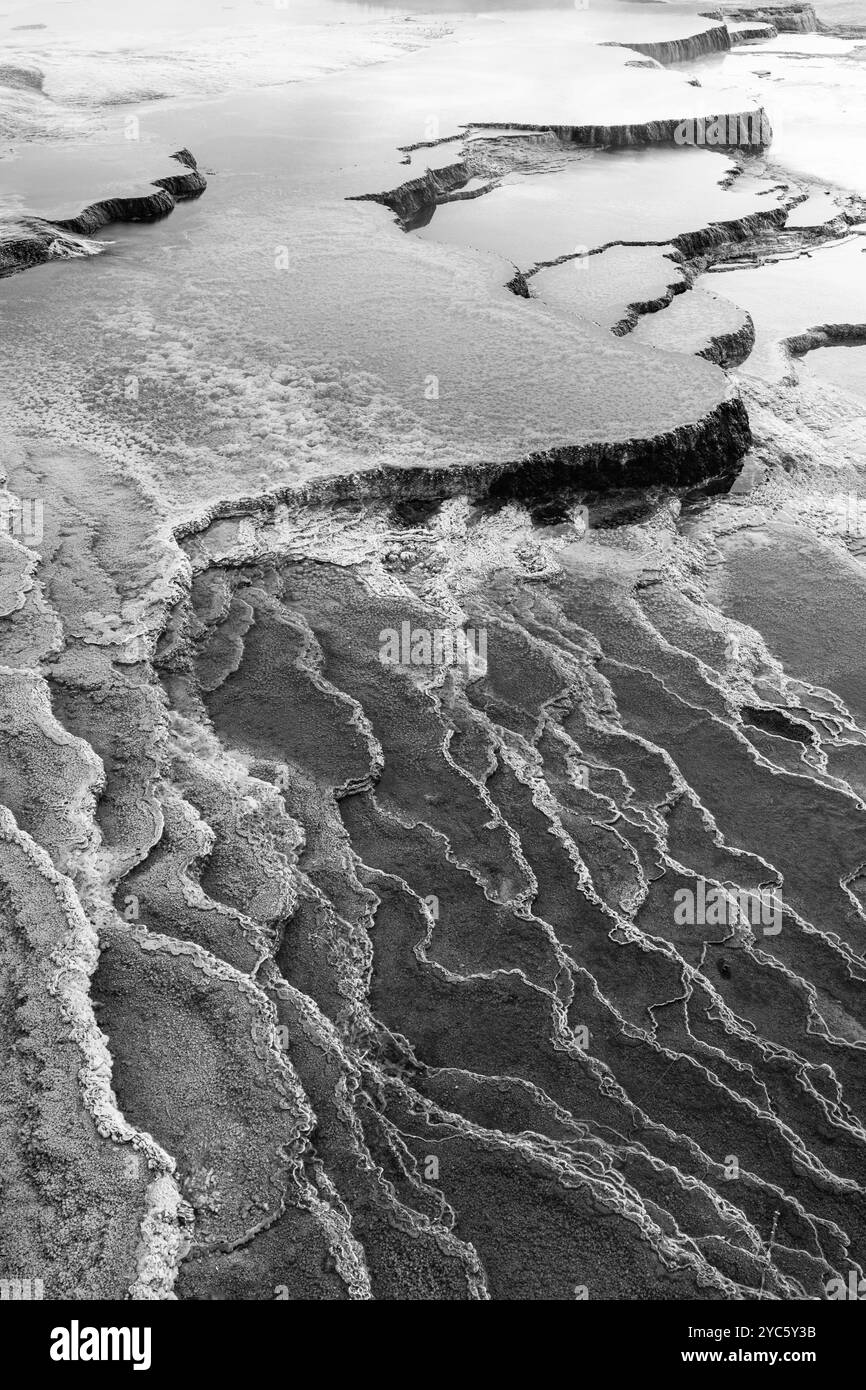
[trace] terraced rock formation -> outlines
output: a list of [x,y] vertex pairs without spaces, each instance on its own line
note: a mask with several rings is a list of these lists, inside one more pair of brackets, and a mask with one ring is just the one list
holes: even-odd
[[185,173],[167,175],[153,181],[154,192],[103,199],[90,205],[74,217],[50,221],[39,217],[16,218],[0,221],[0,276],[11,274],[54,259],[72,259],[95,254],[101,249],[98,243],[89,240],[96,232],[113,223],[153,221],[170,214],[178,200],[199,197],[207,185],[206,178],[198,169],[194,156],[184,148],[170,156],[184,167]]
[[814,6],[806,3],[781,3],[783,4],[736,6],[723,5],[705,13],[706,17],[719,18],[744,23],[753,23],[771,25],[779,32],[816,32],[819,28]]
[[[317,329],[372,305],[375,337],[397,341],[405,395],[422,393],[404,306],[421,303],[426,326],[461,308],[471,328],[445,340],[456,379],[438,414],[412,416],[359,349],[351,371],[273,367],[273,347],[311,283],[300,270],[283,302],[269,277],[244,279],[249,334],[197,285],[195,332],[151,320],[140,280],[138,338],[115,306],[68,323],[136,370],[154,397],[119,416],[116,391],[62,379],[71,443],[8,448],[10,473],[50,497],[44,538],[0,528],[0,1212],[0,1266],[7,1277],[42,1278],[47,1298],[812,1300],[864,1269],[866,713],[852,695],[787,674],[754,627],[725,616],[709,595],[724,536],[696,536],[688,521],[745,464],[756,478],[807,454],[787,398],[744,399],[720,370],[749,349],[750,321],[720,306],[690,289],[694,271],[723,258],[809,244],[825,231],[784,226],[799,193],[758,214],[685,229],[662,242],[591,248],[620,283],[544,310],[544,287],[571,258],[516,270],[512,297],[469,261],[400,236],[377,209],[328,203],[329,276],[312,280]],[[494,181],[530,136],[508,153],[489,147],[377,196],[406,225],[483,174]],[[72,249],[115,214],[147,215],[202,190],[194,159],[181,151],[184,169],[134,207],[97,204],[53,229]],[[535,143],[603,139],[670,139],[669,122],[547,130]],[[241,236],[221,244],[218,274],[231,285],[249,250]],[[266,447],[301,456],[295,475],[264,472]],[[689,921],[681,902],[713,896],[718,913]],[[356,276],[359,247],[385,275]],[[267,343],[264,390],[251,340]]]
[[866,346],[866,324],[827,324],[814,327],[803,333],[785,339],[783,345],[791,356],[802,356],[815,349],[834,346]]
[[725,24],[718,24],[697,33],[676,39],[624,43],[611,45],[627,47],[663,65],[681,62],[694,61],[712,54],[728,51],[731,47],[731,36]]

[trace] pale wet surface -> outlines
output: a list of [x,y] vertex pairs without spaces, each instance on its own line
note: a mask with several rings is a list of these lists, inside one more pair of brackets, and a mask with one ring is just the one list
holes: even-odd
[[[112,246],[97,260],[104,274],[88,274],[95,262],[44,267],[6,282],[3,289],[4,347],[20,364],[9,402],[67,441],[101,440],[125,452],[140,487],[155,487],[168,506],[195,509],[215,498],[371,464],[508,462],[560,444],[635,436],[699,418],[727,393],[723,376],[703,362],[673,375],[663,361],[601,331],[565,326],[503,288],[513,272],[508,259],[406,237],[381,206],[344,201],[347,196],[393,187],[407,176],[398,147],[423,131],[431,89],[443,93],[442,132],[477,110],[464,91],[447,87],[452,53],[445,40],[378,68],[372,102],[366,74],[353,72],[205,104],[156,103],[141,124],[148,148],[187,144],[210,177],[207,194],[151,227],[109,227],[99,238]],[[617,168],[652,185],[651,160],[670,173],[669,195],[690,182],[675,176],[672,151],[581,160],[576,175],[590,168],[619,207],[627,203],[613,176]],[[704,221],[708,207],[736,211],[745,201],[716,184],[728,162],[713,154],[681,152],[700,174],[702,192],[683,219]],[[603,61],[622,73],[626,54],[609,48]],[[671,222],[658,203],[656,231]],[[630,70],[639,86],[656,74]],[[51,384],[33,399],[36,379]]]
[[711,348],[714,339],[738,333],[744,328],[745,311],[726,298],[701,289],[695,289],[690,292],[676,297],[667,308],[660,312],[641,318],[633,333],[635,342],[669,351],[688,353],[699,353]]
[[789,212],[785,224],[787,228],[798,228],[821,227],[838,216],[839,212],[838,206],[828,191],[823,195],[812,195],[796,206]]
[[866,399],[866,347],[840,345],[832,348],[819,348],[799,359],[796,365],[798,376],[817,382],[825,381],[844,390],[857,398]]
[[787,669],[798,672],[807,681],[837,690],[861,719],[866,718],[866,671],[863,659],[863,641],[866,628],[866,573],[859,561],[817,541],[808,531],[779,526],[739,530],[723,543],[723,561],[713,575],[709,596],[729,615],[757,629]]
[[[820,34],[781,33],[778,37],[732,49],[731,53],[711,58],[693,70],[722,88],[746,89],[767,108],[773,129],[772,160],[782,168],[833,182],[842,188],[866,194],[866,82],[864,78],[866,39],[844,40]],[[849,6],[844,19],[838,15],[835,21],[866,25],[866,12],[861,4]]]
[[52,219],[73,217],[89,205],[106,198],[145,195],[153,191],[152,180],[182,172],[181,166],[170,158],[175,148],[167,149],[152,135],[144,141],[124,139],[122,118],[118,117],[115,140],[96,147],[90,142],[80,144],[66,143],[61,152],[34,143],[20,148],[15,158],[0,159],[0,216],[10,216],[25,213]]
[[679,149],[649,149],[582,152],[554,174],[512,174],[494,192],[465,204],[455,203],[438,208],[430,223],[418,234],[425,238],[490,251],[509,257],[523,268],[615,240],[665,242],[677,234],[716,221],[735,220],[765,207],[774,200],[747,191],[719,186],[733,165],[725,155],[690,147]]
[[[776,381],[788,371],[787,360],[777,346],[781,340],[823,324],[866,323],[866,239],[855,237],[833,246],[815,249],[809,253],[751,269],[739,269],[700,277],[697,285],[731,300],[751,313],[756,328],[756,346],[742,371]],[[832,372],[839,365],[835,356],[828,366]]]
[[9,63],[35,68],[44,74],[44,93],[53,100],[86,106],[149,101],[173,96],[212,93],[238,86],[298,80],[340,70],[354,62],[377,62],[424,40],[424,27],[413,19],[405,25],[388,6],[358,5],[337,0],[288,0],[279,4],[245,0],[218,7],[204,0],[155,0],[144,14],[122,18],[110,0],[47,1],[23,5],[11,5],[0,19],[0,29]]
[[531,293],[545,304],[569,316],[576,316],[610,328],[626,319],[629,305],[664,297],[683,283],[683,272],[671,247],[630,247],[614,246],[598,254],[581,256],[541,271],[531,278]]

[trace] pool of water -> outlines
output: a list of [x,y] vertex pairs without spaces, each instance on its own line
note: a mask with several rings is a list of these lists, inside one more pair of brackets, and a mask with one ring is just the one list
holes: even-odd
[[[773,131],[771,154],[773,162],[788,170],[838,184],[842,188],[866,194],[866,66],[866,40],[843,40],[821,34],[783,34],[774,39],[735,48],[729,53],[703,61],[691,69],[700,80],[709,79],[722,88],[747,89],[768,111]],[[836,22],[866,23],[863,5],[850,7],[850,17],[835,16]],[[818,5],[819,14],[824,15],[824,6]]]
[[615,240],[665,242],[675,235],[719,221],[745,217],[775,201],[754,191],[741,191],[736,182],[729,190],[719,186],[733,164],[726,156],[698,148],[649,148],[582,151],[567,160],[563,171],[535,175],[511,174],[498,189],[479,199],[443,205],[419,235],[428,239],[493,251],[524,267]]
[[797,373],[801,380],[826,382],[866,401],[866,346],[836,346],[830,348],[814,350],[797,361]]
[[498,256],[429,242],[402,232],[377,203],[346,202],[346,193],[391,186],[405,172],[396,150],[407,121],[390,97],[401,84],[422,113],[415,54],[390,67],[388,89],[379,105],[352,74],[187,107],[166,103],[150,108],[147,129],[156,146],[188,145],[210,173],[207,193],[155,225],[106,228],[107,253],[90,261],[51,265],[5,280],[0,295],[5,401],[13,428],[75,449],[110,450],[118,467],[164,501],[174,519],[215,497],[248,493],[312,476],[388,463],[453,465],[514,460],[561,443],[634,436],[700,417],[726,393],[724,377],[704,362],[681,366],[598,330],[570,324],[504,289],[512,268]]
[[[699,278],[697,285],[731,300],[751,312],[756,332],[756,347],[741,369],[748,374],[778,381],[789,369],[788,362],[778,348],[779,341],[821,324],[866,322],[866,240],[858,236],[838,244],[815,250],[808,254],[759,267],[706,275]],[[844,353],[826,353],[829,371],[836,374],[845,370]],[[837,384],[844,385],[841,377],[836,375]]]

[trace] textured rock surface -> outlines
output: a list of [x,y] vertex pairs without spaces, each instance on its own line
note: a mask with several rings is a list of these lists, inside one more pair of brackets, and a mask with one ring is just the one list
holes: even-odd
[[89,980],[97,959],[96,937],[68,883],[54,869],[45,853],[3,807],[0,813],[0,996],[2,1000],[2,1079],[0,1109],[4,1163],[0,1192],[0,1244],[5,1278],[42,1278],[46,1298],[114,1298],[133,1288],[139,1298],[171,1296],[178,1258],[185,1247],[184,1206],[170,1175],[174,1166],[167,1153],[119,1113],[111,1087],[111,1058],[92,1011]]
[[[258,985],[276,1008],[277,1034],[318,1119],[308,1159],[349,1212],[374,1297],[391,1297],[395,1278],[413,1297],[572,1297],[580,1284],[609,1297],[727,1298],[762,1288],[782,1298],[815,1297],[831,1273],[861,1259],[862,1236],[853,1206],[860,1141],[826,1065],[859,1106],[855,1062],[818,1027],[802,1032],[810,1007],[803,971],[819,968],[857,1013],[845,963],[863,935],[838,896],[831,911],[840,939],[804,932],[803,919],[829,891],[786,856],[784,836],[765,826],[746,853],[732,842],[734,805],[704,768],[742,748],[740,802],[802,796],[797,779],[749,761],[746,717],[726,684],[726,640],[696,596],[683,597],[678,562],[646,593],[616,569],[630,548],[627,537],[581,536],[568,521],[533,533],[519,507],[505,507],[479,525],[462,499],[412,520],[333,504],[320,520],[309,505],[242,528],[231,545],[225,528],[189,541],[198,597],[175,611],[161,666],[166,687],[186,706],[203,697],[224,750],[276,787],[304,838],[292,837],[285,862],[298,894]],[[673,930],[669,897],[696,872],[749,887],[770,873],[783,874],[788,928],[770,941]],[[283,1236],[283,1216],[231,1255],[188,1259],[178,1287],[196,1297],[227,1284],[242,1297],[264,1297],[269,1283],[307,1297],[320,1258],[307,1238]],[[467,682],[459,669],[382,667],[379,633],[406,620],[430,628],[459,621],[487,631],[487,673]],[[809,796],[843,860],[855,852],[858,810],[815,782]],[[131,1110],[155,1086],[139,1044],[125,1056],[120,1093]],[[241,644],[215,685],[215,636],[226,624]],[[690,671],[690,701],[679,713],[664,688]],[[142,987],[112,991],[118,1022]],[[607,585],[625,580],[625,606],[612,607]],[[754,680],[776,679],[757,650]],[[736,1185],[724,1175],[733,1152],[741,1169]],[[364,560],[349,562],[361,527]],[[236,597],[249,610],[239,630]]]

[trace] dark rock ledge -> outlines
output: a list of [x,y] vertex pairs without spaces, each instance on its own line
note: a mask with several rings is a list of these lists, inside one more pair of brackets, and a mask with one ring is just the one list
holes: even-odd
[[778,32],[817,32],[819,26],[814,7],[808,3],[788,3],[751,6],[738,6],[724,4],[715,9],[701,12],[702,17],[746,23],[767,24],[774,26]]
[[750,314],[746,311],[742,327],[730,333],[723,333],[712,336],[709,346],[700,350],[696,355],[714,363],[723,368],[733,368],[742,364],[750,356],[755,344],[755,327]]
[[617,246],[672,246],[670,259],[682,266],[685,278],[669,285],[661,295],[651,300],[634,302],[628,305],[625,316],[611,330],[617,336],[623,336],[632,331],[641,316],[666,308],[675,295],[687,291],[698,273],[705,268],[705,262],[715,260],[720,253],[725,254],[732,245],[751,241],[756,237],[769,232],[782,233],[790,209],[807,197],[799,193],[782,205],[757,211],[742,218],[716,222],[658,241],[636,241],[617,239],[604,243],[585,252],[568,253],[554,260],[539,262],[525,271],[519,270],[505,286],[519,297],[532,298],[531,279],[539,272],[585,255],[597,255]]
[[[723,23],[718,23],[711,28],[679,39],[639,42],[627,42],[608,41],[600,46],[625,47],[663,65],[696,60],[714,53],[728,51],[732,46],[730,33]],[[705,18],[717,18],[717,16],[701,15]]]
[[794,367],[796,361],[815,349],[837,347],[855,347],[866,346],[866,324],[826,324],[813,327],[799,334],[780,340],[780,348],[791,364],[791,371],[786,379],[788,384],[797,385],[798,375]]
[[[718,131],[719,137],[711,146],[714,150],[733,150],[757,153],[765,148],[771,137],[770,125],[763,107],[747,111],[681,119],[675,118],[623,125],[550,126],[515,123],[507,125],[486,122],[475,128],[470,122],[464,129],[520,131],[528,136],[552,136],[566,145],[599,148],[637,147],[652,144],[675,145],[682,143],[683,127],[690,131]],[[390,190],[350,196],[346,201],[373,201],[389,208],[405,231],[430,221],[437,205],[450,201],[472,178],[491,174],[489,163],[470,150],[460,160],[437,169],[430,169]],[[472,196],[481,196],[494,184],[472,191]],[[510,172],[503,160],[501,174]]]
[[600,441],[558,446],[513,462],[428,467],[383,467],[328,477],[262,494],[230,498],[179,524],[173,532],[178,541],[205,531],[215,520],[274,510],[281,503],[324,506],[346,502],[439,500],[464,495],[480,502],[491,499],[539,500],[565,486],[598,490],[647,485],[690,486],[734,473],[753,442],[745,406],[738,395],[725,397],[703,417],[658,434],[618,441]]
[[813,327],[798,335],[794,335],[782,341],[782,345],[792,357],[802,356],[817,348],[837,346],[866,346],[866,324],[827,324]]
[[51,221],[36,217],[16,219],[0,226],[0,276],[11,274],[56,258],[71,257],[87,253],[76,238],[85,238],[111,223],[152,221],[170,214],[178,200],[198,197],[206,189],[207,181],[197,167],[196,160],[186,148],[174,153],[171,157],[185,168],[183,172],[152,181],[153,192],[132,196],[110,198],[91,204],[75,217]]

